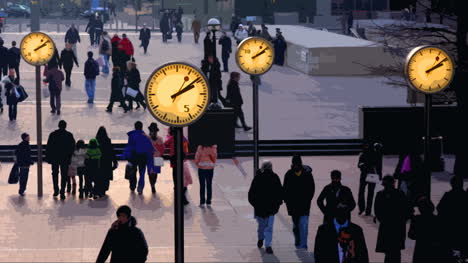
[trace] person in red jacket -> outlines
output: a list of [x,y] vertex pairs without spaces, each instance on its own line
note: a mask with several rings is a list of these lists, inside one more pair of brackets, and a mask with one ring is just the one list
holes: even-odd
[[131,56],[135,55],[134,54],[134,48],[132,42],[127,38],[126,34],[124,34],[122,35],[122,39],[120,43],[121,45],[122,43],[122,47],[126,54],[126,55]]

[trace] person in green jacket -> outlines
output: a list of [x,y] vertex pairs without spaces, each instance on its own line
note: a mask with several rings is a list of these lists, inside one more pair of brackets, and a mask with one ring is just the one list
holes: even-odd
[[90,196],[88,197],[96,199],[100,197],[97,193],[97,189],[99,189],[99,175],[100,161],[102,154],[99,147],[97,140],[93,138],[89,142],[89,144],[86,153],[86,159],[85,163],[86,165],[85,188],[85,197]]

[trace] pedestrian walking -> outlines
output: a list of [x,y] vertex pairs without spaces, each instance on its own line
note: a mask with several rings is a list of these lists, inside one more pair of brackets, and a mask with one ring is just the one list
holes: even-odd
[[[184,206],[189,204],[186,195],[188,185],[193,184],[191,176],[190,171],[186,162],[186,157],[189,153],[188,146],[188,142],[187,138],[183,135],[183,202]],[[175,141],[174,134],[175,132],[173,127],[170,127],[167,137],[164,143],[165,148],[169,150],[170,162],[172,170],[174,190],[176,186],[176,180],[177,176],[175,167],[177,162],[175,154]]]
[[380,224],[379,227],[376,248],[376,252],[385,253],[385,263],[401,263],[401,250],[405,249],[406,231],[406,223],[412,214],[412,209],[404,193],[394,187],[395,181],[393,177],[389,175],[383,177],[382,184],[385,188],[378,192],[375,201],[375,215]]
[[422,179],[425,175],[423,161],[419,153],[415,152],[414,148],[409,147],[407,153],[400,155],[399,161],[396,167],[394,174],[394,178],[398,180],[398,189],[402,190],[405,194],[408,200],[412,203],[417,199],[421,188],[418,184]]
[[200,33],[201,29],[201,23],[197,16],[195,16],[194,21],[193,19],[191,29],[192,31],[194,36],[194,40],[195,44],[198,44],[199,42]]
[[10,69],[13,68],[15,70],[17,79],[18,80],[17,83],[18,85],[20,82],[20,74],[19,67],[21,60],[20,49],[16,47],[16,41],[12,41],[12,46],[8,51],[8,66]]
[[110,14],[110,15],[114,15],[114,17],[118,16],[116,14],[116,7],[115,3],[111,2],[107,5],[109,6]]
[[337,209],[340,209],[346,212],[347,219],[350,220],[351,216],[351,211],[356,207],[356,203],[353,196],[352,192],[350,188],[341,184],[342,175],[340,171],[336,170],[333,170],[330,175],[331,179],[331,183],[325,186],[320,194],[317,199],[317,204],[320,209],[324,215],[324,219],[323,222],[326,223],[332,221],[335,216]]
[[233,15],[231,19],[231,21],[230,28],[233,36],[234,36],[236,31],[239,27],[240,22],[239,18],[235,15]]
[[126,61],[130,60],[131,56],[132,58],[134,54],[134,48],[132,43],[129,39],[126,34],[123,34],[122,37],[122,41],[121,39],[120,44],[122,44],[122,49],[126,52],[124,53],[128,56],[128,60]]
[[183,7],[179,6],[175,14],[176,21],[181,21],[183,13],[184,13],[182,8]]
[[350,35],[351,33],[351,28],[353,28],[354,19],[353,12],[354,11],[349,11],[347,18],[347,34]]
[[105,75],[109,74],[109,64],[110,56],[112,55],[112,51],[111,40],[107,32],[105,31],[104,31],[101,36],[101,41],[99,47],[99,53],[102,58],[103,63],[102,68],[102,73],[107,74]]
[[273,39],[269,33],[268,28],[267,26],[266,28],[266,25],[262,23],[261,26],[261,30],[260,37],[261,37],[269,41],[272,41]]
[[[200,207],[204,206],[205,204],[210,206],[212,201],[212,184],[214,173],[214,169],[216,165],[217,159],[217,145],[212,143],[206,142],[196,148],[197,150],[195,155],[194,162],[198,169],[199,182],[200,186]],[[205,192],[207,193],[205,197]],[[205,190],[206,186],[206,192]]]
[[[128,132],[128,142],[123,154],[124,159],[128,160],[132,165],[138,168],[139,172],[138,186],[137,191],[140,196],[143,192],[145,184],[144,178],[147,166],[151,167],[153,163],[153,155],[155,151],[151,141],[148,137],[143,130],[143,125],[140,121],[136,121],[134,125],[135,130]],[[129,180],[130,185],[130,189],[133,193],[137,186],[137,179],[135,173]]]
[[[85,193],[86,179],[86,175],[85,177],[86,171],[85,167],[86,153],[87,151],[86,146],[83,140],[78,140],[76,144],[76,148],[71,159],[71,163],[69,169],[73,172],[69,173],[71,178],[72,186],[72,194],[75,194],[76,190],[76,176],[78,176],[79,181],[78,185],[79,189],[79,199],[83,199]],[[88,196],[89,192],[86,192],[86,199]]]
[[128,64],[128,68],[129,70],[127,74],[127,79],[128,87],[132,89],[137,92],[136,96],[134,97],[133,97],[129,95],[127,96],[128,104],[128,108],[133,111],[133,101],[137,102],[137,107],[134,109],[139,109],[141,105],[145,111],[147,106],[143,95],[140,91],[140,85],[139,87],[141,80],[140,73],[135,62],[129,62]]
[[100,172],[100,161],[102,157],[102,153],[100,149],[99,144],[97,140],[93,138],[94,139],[90,139],[86,152],[85,166],[86,168],[86,175],[88,183],[89,183],[87,187],[85,186],[86,189],[88,189],[89,197],[96,199],[101,197],[100,189],[101,185],[100,185],[103,176]]
[[337,21],[339,21],[341,25],[342,30],[342,34],[344,35],[348,35],[348,29],[347,25],[348,15],[346,12],[342,12],[344,13],[339,17],[338,16]]
[[65,74],[65,85],[69,87],[71,86],[71,75],[74,63],[78,68],[79,66],[78,61],[76,56],[73,50],[72,49],[72,44],[66,42],[65,47],[61,52],[60,59],[60,66],[64,68]]
[[9,53],[8,48],[4,47],[4,41],[0,36],[0,57],[2,58],[0,61],[0,78],[2,78],[8,74],[8,60],[3,58],[8,58]]
[[278,65],[283,66],[285,61],[285,53],[287,48],[287,44],[285,39],[281,32],[279,31],[277,31],[276,37],[273,41],[274,48],[275,54],[274,60],[274,64]]
[[144,27],[140,30],[139,39],[141,42],[140,48],[141,47],[143,47],[144,51],[144,54],[147,54],[147,51],[151,37],[151,30],[148,28],[146,23],[144,23],[143,26]]
[[5,94],[6,102],[8,106],[8,110],[9,120],[12,121],[16,121],[17,115],[17,105],[19,101],[18,100],[18,92],[15,84],[10,82],[9,82],[5,84]]
[[152,122],[148,128],[149,132],[149,137],[152,143],[154,148],[153,161],[153,166],[148,169],[148,175],[151,188],[153,194],[156,193],[155,185],[157,181],[158,175],[161,171],[161,167],[163,166],[164,162],[163,155],[165,151],[164,142],[162,138],[158,134],[159,129],[156,122]]
[[148,253],[148,246],[143,232],[137,226],[137,220],[132,216],[130,207],[125,205],[119,207],[116,213],[118,220],[113,223],[107,234],[96,261],[96,263],[105,263],[111,253],[110,263],[123,263],[127,262],[142,263],[146,262]]
[[99,170],[100,175],[97,179],[97,192],[100,197],[105,196],[107,191],[109,190],[110,181],[114,180],[113,179],[113,171],[118,168],[118,163],[117,159],[112,142],[107,133],[105,127],[101,126],[98,130],[96,137],[101,153],[101,156]]
[[163,43],[167,43],[168,37],[169,36],[171,31],[171,27],[169,19],[169,15],[167,11],[166,11],[161,18],[159,23],[161,34],[162,32],[162,37]]
[[112,110],[114,102],[119,102],[121,107],[124,109],[124,113],[128,112],[128,108],[125,102],[123,94],[124,83],[122,75],[119,67],[114,67],[113,69],[113,73],[111,83],[111,93],[109,103],[105,111],[112,114]]
[[30,166],[34,163],[32,160],[31,156],[30,137],[26,132],[21,135],[21,143],[19,143],[15,151],[16,163],[19,169],[19,189],[18,194],[23,197],[26,190]]
[[48,70],[47,72],[46,79],[47,84],[48,82],[48,87],[50,95],[50,99],[51,113],[54,114],[60,115],[61,113],[61,99],[62,83],[64,80],[63,72],[56,67],[53,68]]
[[348,216],[348,211],[342,208],[338,208],[333,220],[326,222],[318,228],[315,242],[314,255],[316,263],[369,263],[369,259],[367,247],[363,231],[361,227],[351,222]]
[[71,24],[71,26],[67,31],[65,35],[65,44],[70,44],[72,49],[75,56],[76,58],[77,56],[77,49],[76,45],[81,42],[79,32],[75,26],[75,24]]
[[238,46],[240,42],[248,37],[249,35],[247,31],[242,24],[239,24],[237,29],[234,34],[234,37],[236,40]]
[[254,25],[250,20],[248,23],[248,28],[247,32],[249,37],[254,36],[257,34],[257,31]]
[[254,214],[258,224],[257,232],[258,236],[257,247],[262,248],[265,242],[266,252],[269,254],[274,254],[271,246],[273,235],[273,228],[275,216],[278,213],[279,209],[283,202],[283,190],[280,179],[277,174],[273,172],[272,162],[268,161],[264,161],[252,181],[248,194],[249,203],[254,207]]
[[201,69],[203,73],[207,76],[211,93],[211,99],[210,99],[212,103],[218,103],[218,101],[214,99],[217,97],[221,97],[222,83],[222,79],[221,68],[219,60],[212,54],[210,54],[206,59],[202,60],[202,64]]
[[214,55],[214,46],[211,37],[211,32],[209,31],[207,31],[205,37],[203,41],[204,49],[204,60],[206,60],[210,55]]
[[[374,180],[373,176],[378,175],[378,179],[381,180],[382,178],[381,169],[379,172],[377,169],[377,161],[378,157],[377,154],[367,141],[363,145],[363,151],[359,157],[358,165],[357,165],[361,172],[360,176],[359,187],[358,201],[359,209],[359,215],[363,214],[365,210],[365,215],[370,217],[374,198],[374,193],[377,182]],[[365,196],[365,190],[367,186],[367,202]]]
[[96,13],[95,26],[95,34],[94,38],[95,42],[95,46],[99,46],[101,41],[101,36],[104,31],[104,27],[102,19],[98,14],[99,13]]
[[[239,83],[241,74],[237,72],[231,72],[229,81],[227,87],[227,94],[225,100],[228,105],[234,108],[235,120],[235,128],[244,128],[244,131],[248,131],[252,129],[251,127],[247,126],[242,108],[243,102],[242,96],[240,90]],[[237,119],[240,119],[242,127],[237,124]]]
[[88,23],[86,27],[85,32],[87,32],[89,34],[91,47],[94,47],[95,45],[95,40],[96,24],[96,20],[95,16],[90,16]]
[[222,47],[222,60],[224,68],[223,72],[229,72],[229,69],[228,64],[230,55],[232,52],[232,42],[230,38],[227,35],[223,30],[221,38],[219,40],[219,45],[223,46]]
[[[117,55],[120,50],[119,48],[118,50],[118,46],[121,40],[121,38],[117,35],[119,34],[114,34],[114,35],[111,40],[112,54],[111,56],[113,65],[115,67],[120,65],[121,64],[117,61],[119,57]],[[121,69],[122,71],[122,68]]]
[[181,43],[182,39],[183,28],[183,24],[181,20],[178,20],[175,25],[175,27],[177,35],[178,42]]
[[[66,130],[67,124],[64,120],[60,120],[58,124],[58,129],[51,133],[48,138],[46,150],[46,158],[47,162],[51,164],[52,168],[52,174],[54,193],[54,197],[58,196],[60,192],[60,199],[65,200],[65,189],[69,194],[71,191],[71,186],[69,181],[68,170],[69,165],[71,161],[71,158],[75,150],[75,141],[72,133],[71,133]],[[58,183],[58,176],[60,170],[61,178],[60,189]]]
[[283,186],[284,194],[284,200],[287,207],[288,215],[292,217],[293,225],[293,232],[295,240],[295,245],[297,249],[303,249],[307,250],[308,230],[310,208],[311,202],[315,192],[315,185],[312,173],[312,167],[305,165],[303,165],[301,157],[297,154],[293,156],[292,161],[291,169],[285,174]]
[[55,48],[54,51],[54,53],[52,57],[47,64],[47,69],[52,69],[56,67],[61,67],[60,62],[60,56],[57,48]]
[[85,86],[88,99],[87,103],[89,104],[93,104],[94,102],[95,91],[96,83],[96,78],[99,74],[99,66],[97,62],[93,59],[93,53],[94,52],[90,51],[86,54],[88,55],[88,59],[85,64],[84,72],[85,80]]

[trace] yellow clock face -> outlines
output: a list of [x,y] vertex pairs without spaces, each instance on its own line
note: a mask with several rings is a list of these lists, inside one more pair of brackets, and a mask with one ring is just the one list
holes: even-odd
[[32,32],[24,37],[21,43],[20,48],[21,54],[24,60],[29,64],[36,66],[45,64],[50,61],[54,54],[55,46],[54,42],[48,35],[41,32]]
[[257,37],[251,37],[244,40],[239,44],[236,55],[236,60],[238,65],[241,69],[244,72],[251,75],[260,75],[266,73],[271,67],[274,61],[274,51],[273,47],[270,42],[263,38]]
[[149,78],[146,86],[145,95],[150,112],[159,121],[169,126],[180,127],[186,126],[198,120],[204,113],[210,101],[210,97],[209,86],[207,82],[206,77],[199,69],[186,63],[175,62],[166,64],[155,70],[151,77]]
[[447,52],[440,48],[429,46],[422,46],[414,49],[408,56],[405,69],[406,77],[410,85],[415,89],[421,92],[430,94],[439,92],[448,87],[454,76],[454,62]]

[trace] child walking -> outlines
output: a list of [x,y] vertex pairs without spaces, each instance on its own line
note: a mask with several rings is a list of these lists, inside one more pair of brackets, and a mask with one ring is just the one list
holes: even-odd
[[71,179],[72,183],[72,194],[75,195],[76,193],[76,175],[78,175],[79,181],[79,198],[83,200],[84,192],[83,182],[85,171],[86,149],[86,148],[85,144],[83,140],[79,140],[76,145],[76,149],[72,157],[71,162],[69,169],[69,175]]
[[99,147],[98,143],[96,139],[90,139],[88,147],[86,151],[86,161],[85,190],[85,197],[88,196],[97,200],[98,196],[96,191],[99,186],[100,185],[96,185],[96,180],[99,175],[100,161],[102,154]]

